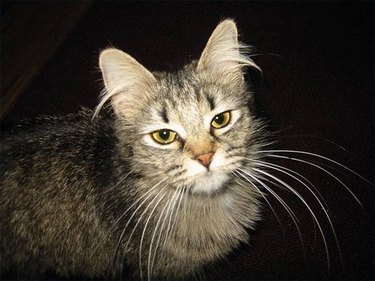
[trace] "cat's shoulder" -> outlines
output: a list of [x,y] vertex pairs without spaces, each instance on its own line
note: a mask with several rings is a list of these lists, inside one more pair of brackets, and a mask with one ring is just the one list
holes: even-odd
[[93,110],[82,107],[80,111],[63,115],[42,115],[35,117],[9,121],[1,127],[1,139],[2,144],[7,143],[13,143],[39,140],[47,138],[51,138],[66,139],[84,137],[92,137],[99,136],[104,134],[108,135],[112,134],[113,122],[110,114],[103,114],[93,119]]

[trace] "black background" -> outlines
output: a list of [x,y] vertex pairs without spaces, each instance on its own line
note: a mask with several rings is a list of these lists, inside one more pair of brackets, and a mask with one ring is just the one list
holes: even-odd
[[[198,58],[215,26],[223,19],[229,17],[237,21],[241,41],[255,46],[257,50],[254,60],[264,71],[264,81],[262,89],[256,93],[257,102],[265,116],[270,119],[274,128],[280,132],[278,148],[303,150],[321,154],[336,160],[350,167],[371,181],[374,176],[374,5],[371,1],[365,2],[265,2],[94,2],[74,30],[2,122],[2,126],[14,118],[28,117],[43,114],[61,114],[78,111],[82,105],[92,108],[97,104],[99,93],[102,87],[97,62],[99,52],[106,47],[115,46],[130,54],[150,70],[174,70],[192,59]],[[327,267],[326,253],[318,229],[314,224],[305,206],[292,194],[275,188],[299,217],[303,242],[306,252],[305,258],[297,230],[288,214],[274,198],[269,198],[281,222],[281,226],[267,205],[264,211],[264,219],[253,234],[251,245],[244,245],[225,260],[208,268],[201,278],[212,280],[291,280],[323,280],[374,279],[374,246],[373,211],[374,187],[342,169],[333,170],[334,174],[346,183],[363,204],[363,209],[343,186],[318,169],[290,161],[278,162],[296,170],[315,184],[325,199],[339,240],[343,260],[342,264],[331,230],[318,205],[302,186],[285,177],[306,199],[316,213],[326,235],[331,261],[331,269]],[[319,161],[327,169],[326,163]]]

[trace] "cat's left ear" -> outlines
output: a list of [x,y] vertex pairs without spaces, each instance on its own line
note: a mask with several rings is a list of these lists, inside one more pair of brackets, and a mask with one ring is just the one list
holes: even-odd
[[238,42],[238,33],[236,25],[234,21],[230,19],[227,19],[220,23],[215,29],[209,39],[197,65],[197,70],[199,71],[206,70],[218,74],[233,76],[238,77],[243,75],[242,71],[243,67],[249,66],[259,69],[259,67],[250,59],[243,54],[243,51],[246,47]]

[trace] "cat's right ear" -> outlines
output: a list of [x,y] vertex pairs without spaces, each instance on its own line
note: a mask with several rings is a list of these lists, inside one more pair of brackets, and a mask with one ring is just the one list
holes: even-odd
[[124,117],[126,118],[132,116],[137,108],[142,107],[147,100],[147,93],[149,92],[150,86],[156,82],[155,78],[150,71],[149,71],[129,55],[115,48],[110,48],[101,52],[99,60],[99,64],[103,77],[105,88],[100,102],[95,111],[94,117],[96,116],[105,103],[110,100],[112,106],[116,115],[119,117]]
[[211,35],[198,62],[197,69],[199,71],[207,71],[216,75],[231,79],[233,81],[242,81],[245,70],[248,67],[254,68],[261,72],[260,68],[253,62],[247,54],[249,48],[245,45],[238,42],[238,33],[236,25],[234,21],[230,19],[226,19],[217,26]]

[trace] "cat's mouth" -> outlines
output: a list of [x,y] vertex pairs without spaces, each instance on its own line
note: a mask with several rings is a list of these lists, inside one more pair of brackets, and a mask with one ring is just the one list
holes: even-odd
[[229,179],[229,175],[226,173],[222,171],[214,170],[207,170],[207,171],[199,174],[194,178],[191,189],[192,193],[200,193],[211,194],[217,192],[225,186],[225,184]]

